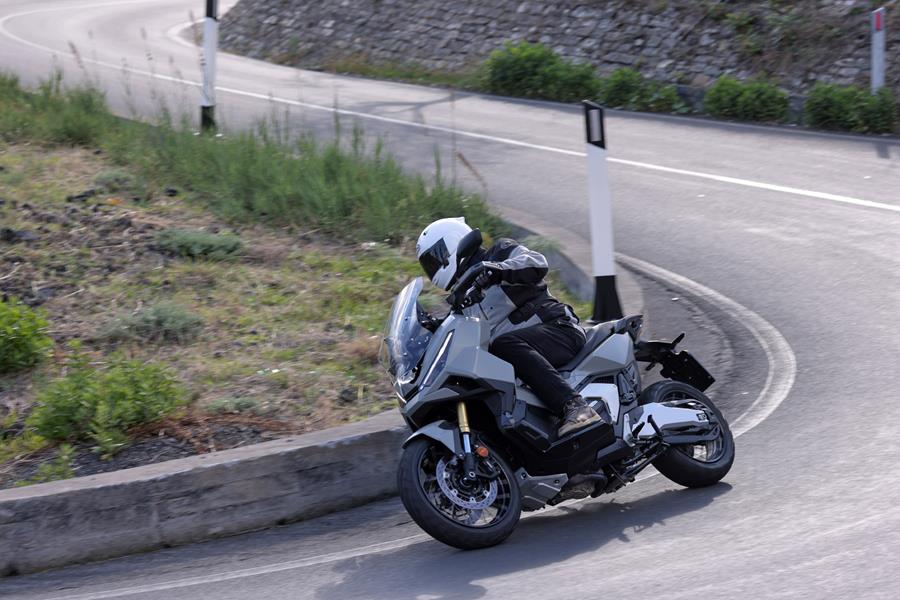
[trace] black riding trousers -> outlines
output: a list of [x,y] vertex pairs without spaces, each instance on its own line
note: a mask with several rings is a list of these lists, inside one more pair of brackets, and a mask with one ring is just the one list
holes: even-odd
[[494,339],[489,348],[491,353],[512,364],[516,374],[547,406],[558,413],[562,414],[565,403],[576,394],[556,368],[567,364],[581,350],[585,343],[585,336],[579,328],[563,321],[551,321],[504,334]]

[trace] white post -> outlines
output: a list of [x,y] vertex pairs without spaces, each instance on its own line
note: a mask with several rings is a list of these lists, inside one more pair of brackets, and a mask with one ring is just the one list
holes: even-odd
[[872,38],[871,51],[871,91],[874,95],[885,83],[885,65],[886,11],[884,7],[881,7],[871,13],[871,34]]
[[206,0],[206,12],[204,21],[202,65],[203,77],[201,108],[201,130],[206,131],[215,130],[215,81],[216,57],[218,38],[218,0]]
[[586,134],[588,195],[590,214],[590,225],[595,288],[592,321],[601,322],[617,319],[623,316],[621,306],[616,287],[613,242],[611,198],[608,174],[606,141],[603,110],[601,106],[593,102],[585,100],[583,104]]

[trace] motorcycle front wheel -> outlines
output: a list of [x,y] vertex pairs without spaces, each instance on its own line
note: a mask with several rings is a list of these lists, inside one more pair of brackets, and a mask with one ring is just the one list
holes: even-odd
[[733,436],[723,414],[706,395],[690,385],[675,381],[662,381],[649,386],[641,396],[640,404],[652,402],[665,403],[674,406],[704,410],[719,422],[719,435],[713,440],[697,444],[674,445],[651,463],[659,472],[672,481],[686,487],[704,487],[717,483],[730,471],[735,457],[735,446]]
[[429,438],[420,438],[412,441],[403,451],[398,472],[398,485],[401,499],[408,513],[419,526],[438,541],[460,549],[477,549],[499,544],[511,534],[519,519],[521,511],[521,499],[517,483],[510,468],[500,456],[493,453],[485,459],[497,474],[493,479],[479,477],[473,482],[467,482],[463,477],[462,465],[445,446]]

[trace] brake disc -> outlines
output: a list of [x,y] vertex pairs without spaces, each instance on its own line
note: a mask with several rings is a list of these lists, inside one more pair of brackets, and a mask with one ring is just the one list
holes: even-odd
[[455,486],[451,472],[447,468],[446,461],[442,457],[436,467],[436,476],[439,487],[446,497],[457,506],[470,510],[479,510],[487,508],[496,500],[498,487],[496,480],[488,481],[486,487],[482,487],[473,493],[458,490]]

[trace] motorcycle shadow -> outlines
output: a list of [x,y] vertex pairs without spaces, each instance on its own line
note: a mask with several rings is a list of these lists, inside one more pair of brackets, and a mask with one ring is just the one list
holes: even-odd
[[[672,489],[626,502],[600,499],[560,506],[550,511],[542,511],[522,520],[511,537],[500,546],[476,551],[460,551],[430,539],[396,551],[363,556],[335,565],[334,571],[345,575],[340,582],[319,588],[315,593],[317,598],[391,598],[395,600],[426,598],[481,598],[489,590],[473,582],[549,566],[589,552],[595,552],[611,541],[630,542],[639,538],[644,530],[665,525],[667,519],[702,509],[733,488],[725,482],[702,489]],[[597,556],[595,564],[602,564],[603,556]]]

